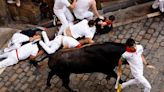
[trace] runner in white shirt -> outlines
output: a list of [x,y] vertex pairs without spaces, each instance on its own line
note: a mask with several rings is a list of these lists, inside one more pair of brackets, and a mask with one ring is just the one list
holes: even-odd
[[[61,22],[62,24],[62,25],[59,31],[58,35],[62,35],[62,34],[64,30],[68,25],[68,24],[73,22],[74,20],[74,19],[72,14],[68,8],[73,9],[75,7],[76,1],[77,0],[73,0],[72,4],[69,4],[71,3],[67,0],[55,0],[55,1],[54,5],[53,10],[55,14]],[[55,19],[54,20],[55,22]]]
[[17,63],[18,63],[19,60],[23,60],[28,58],[33,59],[37,56],[39,50],[37,44],[32,42],[31,42],[29,43],[28,43],[17,49],[10,52],[2,53],[4,54],[0,55],[0,59],[5,58],[1,61],[0,62],[0,68],[3,68],[8,66],[13,65]]
[[95,23],[94,20],[91,20],[89,21],[85,19],[80,22],[74,25],[70,25],[69,28],[68,26],[64,32],[64,35],[72,37],[76,39],[79,38],[84,37],[86,37],[79,42],[82,44],[87,43],[91,43],[91,44],[95,42],[92,40],[96,31]]
[[48,54],[52,54],[56,52],[56,50],[58,50],[62,45],[63,47],[64,48],[72,48],[77,47],[78,49],[81,45],[78,41],[71,37],[59,35],[55,37],[52,41],[49,41],[49,40],[45,31],[43,31],[42,34],[44,41],[45,42],[41,41],[43,40],[39,41],[39,43]]
[[8,47],[4,49],[1,53],[6,52],[8,52],[16,49],[21,47],[22,43],[26,42],[30,42],[38,38],[35,37],[38,37],[33,35],[38,35],[39,32],[45,30],[45,28],[41,27],[36,27],[36,28],[32,30],[33,29],[24,30],[20,30],[20,32],[14,33],[8,44]]
[[[96,1],[94,0],[77,0],[77,2],[75,8],[73,10],[74,14],[76,17],[76,18],[81,20],[85,18],[90,19],[88,20],[93,19],[93,16],[96,15],[96,17],[100,17],[99,13],[98,13],[96,5]],[[89,11],[90,7],[92,11]]]
[[151,86],[147,79],[143,76],[143,63],[147,65],[150,68],[154,68],[154,66],[149,65],[146,61],[143,55],[142,56],[143,51],[143,47],[140,45],[135,45],[135,41],[133,39],[129,38],[126,42],[126,52],[123,53],[122,56],[119,61],[118,74],[118,76],[121,76],[122,72],[121,66],[123,61],[126,59],[129,64],[131,72],[134,77],[134,79],[132,79],[124,83],[122,83],[121,88],[125,88],[126,86],[134,84],[138,84],[140,83],[145,87],[144,92],[150,92],[151,88]]

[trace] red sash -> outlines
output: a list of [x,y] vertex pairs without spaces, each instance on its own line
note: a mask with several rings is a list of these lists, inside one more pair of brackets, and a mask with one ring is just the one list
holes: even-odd
[[19,60],[18,49],[16,49],[16,55],[18,60]]

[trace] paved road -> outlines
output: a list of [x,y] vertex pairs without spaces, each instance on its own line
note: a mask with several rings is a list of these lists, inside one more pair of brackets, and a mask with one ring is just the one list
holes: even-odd
[[[152,91],[150,92],[164,92],[164,18],[163,16],[159,16],[157,17],[148,19],[144,19],[136,22],[121,26],[114,28],[113,31],[112,31],[107,34],[96,36],[94,40],[97,42],[104,42],[111,41],[124,43],[125,42],[127,38],[131,37],[142,44],[143,45],[145,50],[144,54],[147,60],[157,68],[154,70],[145,68],[144,74],[145,76],[150,82],[152,86]],[[0,75],[0,92],[68,92],[66,89],[62,87],[62,83],[60,79],[56,76],[55,75],[51,81],[52,85],[51,88],[46,88],[46,81],[47,75],[49,70],[46,65],[47,60],[46,60],[41,64],[45,64],[41,67],[40,71],[42,71],[40,75],[36,76],[34,72],[35,68],[30,66],[28,62],[26,61],[19,62],[17,65],[11,66],[6,68],[4,72]],[[104,78],[107,76],[101,73],[86,73],[84,74],[71,74],[70,78],[71,82],[70,84],[71,88],[80,90],[78,91],[81,92],[115,92],[114,89],[114,85],[115,79],[111,78],[113,79],[107,80]],[[143,87],[140,85],[137,86],[135,85],[133,86],[127,87],[127,88],[122,91],[124,92],[143,92]],[[122,79],[126,81],[127,80],[128,80],[133,77],[130,73],[129,66],[124,66],[124,69]]]

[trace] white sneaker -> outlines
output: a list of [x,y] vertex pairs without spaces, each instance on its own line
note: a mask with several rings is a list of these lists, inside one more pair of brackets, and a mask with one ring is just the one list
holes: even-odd
[[7,3],[11,4],[16,3],[15,1],[11,0],[7,0]]
[[20,0],[16,0],[16,4],[19,8],[21,4],[20,1]]
[[17,7],[20,7],[21,4],[20,3],[16,3]]
[[154,1],[153,5],[152,6],[153,9],[157,9],[159,6],[159,2],[158,1]]

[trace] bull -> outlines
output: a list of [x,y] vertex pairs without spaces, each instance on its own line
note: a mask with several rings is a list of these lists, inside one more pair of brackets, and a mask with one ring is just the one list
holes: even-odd
[[63,82],[62,86],[63,86],[67,89],[72,92],[74,92],[69,86],[69,77],[71,73],[79,74],[80,73],[85,73],[100,72],[106,74],[108,79],[109,78],[112,77],[117,78],[117,74],[114,72],[114,68],[118,65],[118,61],[121,56],[125,51],[125,44],[111,42],[107,42],[105,43],[99,44],[87,46],[79,49],[80,48],[76,48],[68,50],[60,50],[57,52],[51,55],[50,55],[48,63],[48,65],[50,69],[47,80],[47,86],[51,86],[50,81],[53,76],[53,75],[57,75]]

